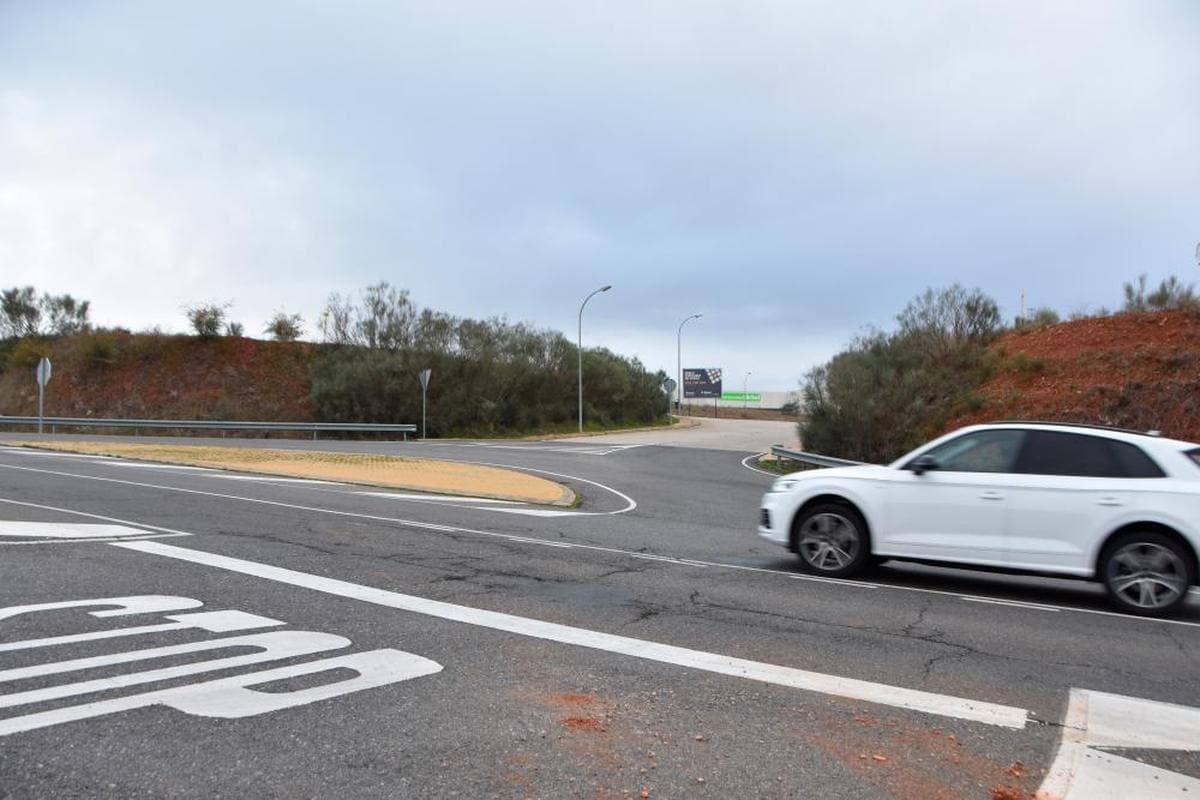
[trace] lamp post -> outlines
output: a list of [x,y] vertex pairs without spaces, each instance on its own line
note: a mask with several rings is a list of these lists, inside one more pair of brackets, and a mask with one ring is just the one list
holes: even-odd
[[748,371],[745,374],[743,384],[743,408],[744,412],[746,412],[748,399],[747,395],[748,387],[748,379],[752,372]]
[[691,320],[701,318],[703,314],[697,313],[686,318],[680,322],[677,332],[677,368],[679,379],[678,386],[677,407],[681,407],[683,396],[684,388],[681,363],[681,335],[684,325]]
[[595,290],[588,295],[580,306],[578,328],[578,412],[579,432],[583,433],[583,401],[582,378],[582,315],[587,302],[596,294],[609,291],[612,285],[605,285]]

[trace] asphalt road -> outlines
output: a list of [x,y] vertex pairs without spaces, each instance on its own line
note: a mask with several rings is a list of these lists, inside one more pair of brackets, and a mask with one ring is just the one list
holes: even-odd
[[746,467],[747,452],[589,442],[352,444],[319,443],[327,448],[366,449],[515,466],[564,480],[584,497],[574,512],[456,500],[0,448],[0,797],[690,797],[952,798],[1029,797],[1060,763],[1060,742],[1085,728],[1068,711],[1072,689],[1090,691],[1095,733],[1107,712],[1121,730],[1079,757],[1159,768],[1143,785],[1200,779],[1199,740],[1187,711],[1140,701],[1193,706],[1200,688],[1200,603],[1172,621],[1112,615],[1091,585],[891,565],[856,583],[801,577],[791,556],[754,535],[758,499],[771,478]]

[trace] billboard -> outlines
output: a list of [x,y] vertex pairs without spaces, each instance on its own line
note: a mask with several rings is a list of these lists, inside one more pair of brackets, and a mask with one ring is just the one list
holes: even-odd
[[696,368],[683,370],[683,398],[720,398],[722,393],[722,372],[720,368]]

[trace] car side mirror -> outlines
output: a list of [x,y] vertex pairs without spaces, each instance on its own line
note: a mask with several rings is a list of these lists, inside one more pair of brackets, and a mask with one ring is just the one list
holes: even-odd
[[923,475],[926,472],[939,469],[939,463],[933,456],[927,455],[922,455],[915,459],[907,467],[917,476]]

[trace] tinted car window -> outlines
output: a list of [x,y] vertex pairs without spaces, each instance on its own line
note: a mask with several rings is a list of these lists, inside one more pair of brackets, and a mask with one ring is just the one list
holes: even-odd
[[972,432],[952,439],[922,454],[934,458],[940,471],[964,472],[1011,472],[1025,434],[1024,431],[1003,429]]
[[1138,478],[1158,478],[1165,477],[1165,473],[1148,455],[1135,445],[1125,442],[1109,440],[1108,444],[1113,450],[1123,477]]
[[1164,473],[1146,454],[1134,445],[1097,436],[1051,431],[1030,431],[1016,467],[1017,472],[1027,474],[1091,477],[1133,478],[1163,477]]
[[1198,466],[1200,466],[1200,449],[1196,449],[1187,452],[1187,454],[1194,463]]

